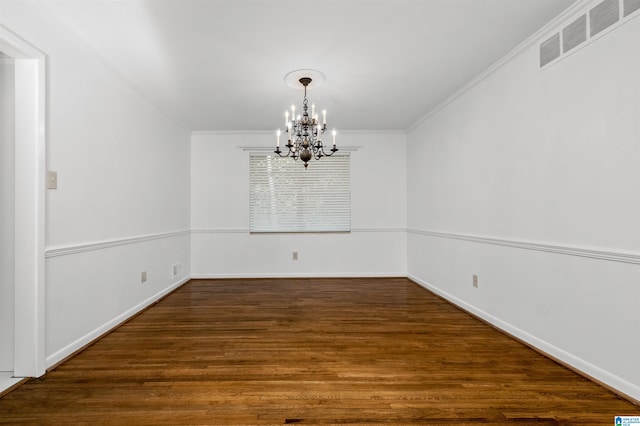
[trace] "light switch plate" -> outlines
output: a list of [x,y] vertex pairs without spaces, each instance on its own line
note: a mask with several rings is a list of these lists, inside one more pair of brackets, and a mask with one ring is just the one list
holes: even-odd
[[57,172],[53,171],[47,171],[47,189],[57,189]]

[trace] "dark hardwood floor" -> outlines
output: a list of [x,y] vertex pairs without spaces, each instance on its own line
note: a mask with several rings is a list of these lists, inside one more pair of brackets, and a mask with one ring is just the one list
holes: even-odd
[[454,424],[505,423],[614,425],[614,415],[640,415],[640,408],[565,368],[467,314],[406,279],[312,279],[194,280],[41,378],[29,381],[0,400],[0,424],[147,424],[151,425],[222,424],[346,423],[369,424]]

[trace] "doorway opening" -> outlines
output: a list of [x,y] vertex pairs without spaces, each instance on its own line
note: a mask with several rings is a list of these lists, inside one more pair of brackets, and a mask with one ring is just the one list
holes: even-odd
[[0,237],[0,261],[3,271],[0,275],[0,308],[2,312],[0,319],[5,326],[0,327],[0,367],[0,392],[25,377],[38,377],[45,373],[44,283],[45,195],[45,87],[45,57],[41,52],[9,30],[0,25],[0,89],[3,95],[0,101],[0,173],[3,182],[0,188]]

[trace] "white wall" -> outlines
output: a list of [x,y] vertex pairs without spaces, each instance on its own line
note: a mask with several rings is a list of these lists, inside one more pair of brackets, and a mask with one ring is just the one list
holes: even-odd
[[[47,168],[58,172],[58,190],[48,190],[46,204],[46,363],[50,366],[187,279],[190,273],[189,196],[189,133],[163,114],[134,90],[92,50],[34,1],[4,2],[0,23],[47,54],[47,81],[48,89]],[[178,276],[172,277],[172,264],[182,264]],[[140,283],[141,271],[148,271],[148,282]]]
[[[539,70],[537,42],[528,47],[427,118],[408,134],[408,276],[499,326],[640,401],[640,342],[637,338],[640,315],[640,199],[638,190],[640,147],[640,19],[628,18],[625,24],[591,42],[547,68]],[[479,288],[472,287],[472,274],[479,276]],[[550,28],[538,41],[543,40],[558,28]]]
[[[352,212],[352,232],[345,234],[249,234],[249,152],[240,147],[273,147],[276,138],[271,134],[202,134],[193,134],[191,146],[191,176],[192,272],[195,277],[331,276],[406,276],[406,212],[405,133],[341,134],[338,147],[359,147],[351,156]],[[292,251],[299,251],[299,260],[292,261]]]
[[12,60],[0,58],[0,371],[13,371],[14,325],[13,315],[14,285],[14,156],[14,105],[15,101],[14,92],[14,65]]

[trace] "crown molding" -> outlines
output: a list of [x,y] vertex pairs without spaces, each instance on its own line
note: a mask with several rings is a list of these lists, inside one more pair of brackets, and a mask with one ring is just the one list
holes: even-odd
[[407,132],[410,132],[416,128],[464,94],[532,46],[539,42],[551,31],[572,16],[594,2],[594,0],[579,0],[572,5],[508,53],[479,74],[469,82],[463,86],[407,128]]
[[[209,135],[216,136],[238,136],[249,135],[268,136],[270,137],[275,135],[275,130],[200,130],[196,131],[192,131],[191,136],[205,136]],[[383,130],[342,130],[338,129],[338,135],[406,135],[408,131],[399,129]]]

